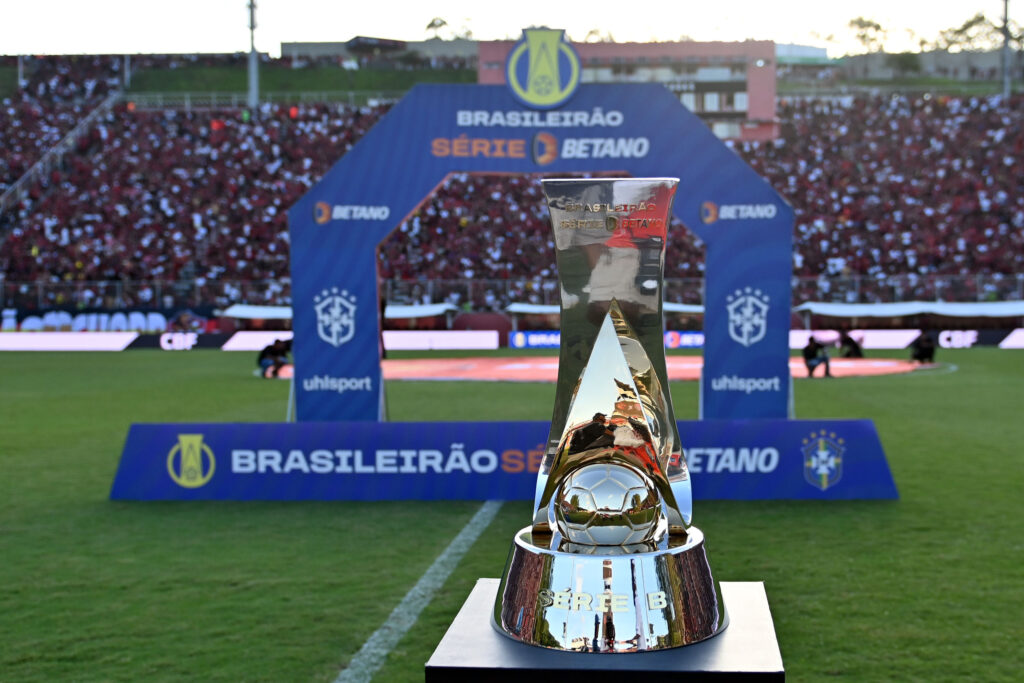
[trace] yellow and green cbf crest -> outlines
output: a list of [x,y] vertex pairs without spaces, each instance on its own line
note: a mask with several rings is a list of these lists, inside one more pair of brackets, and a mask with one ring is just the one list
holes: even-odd
[[214,455],[211,448],[203,442],[203,434],[178,434],[178,442],[169,451],[167,459],[167,469],[171,479],[181,487],[192,489],[201,487],[210,481],[213,476],[216,464]]
[[559,106],[568,100],[575,92],[580,83],[581,67],[579,56],[565,38],[564,29],[530,28],[523,30],[523,37],[509,54],[506,65],[506,75],[508,86],[516,98],[525,105],[537,109],[551,109]]
[[807,482],[823,491],[838,483],[842,476],[843,470],[843,458],[845,451],[845,440],[832,431],[822,429],[812,432],[808,437],[803,439],[802,451],[804,458],[804,475]]

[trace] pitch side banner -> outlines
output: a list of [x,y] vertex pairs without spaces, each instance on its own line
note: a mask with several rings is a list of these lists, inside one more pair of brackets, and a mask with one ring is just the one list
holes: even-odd
[[[545,422],[411,423],[348,422],[233,424],[135,424],[130,429],[111,494],[111,499],[146,500],[532,500],[549,424]],[[868,420],[709,420],[678,422],[691,474],[695,498],[742,500],[771,499],[889,499],[899,497],[873,423]]]
[[[705,332],[707,336],[701,406],[703,418],[786,418],[790,378],[788,371],[793,212],[783,199],[662,84],[581,84],[578,56],[560,33],[541,42],[558,45],[559,60],[546,80],[525,78],[526,66],[534,63],[527,40],[510,53],[509,85],[416,85],[289,211],[297,415],[301,421],[382,419],[383,387],[381,380],[376,246],[452,173],[554,174],[603,172],[642,177],[680,177],[673,213],[706,244]],[[671,277],[675,264],[668,262],[665,273]]]
[[183,308],[140,308],[126,309],[86,308],[30,310],[14,308],[3,308],[0,312],[0,332],[70,331],[75,332],[139,332],[148,333],[172,331],[187,331],[203,333],[209,320],[214,314],[213,307],[200,306],[193,309]]

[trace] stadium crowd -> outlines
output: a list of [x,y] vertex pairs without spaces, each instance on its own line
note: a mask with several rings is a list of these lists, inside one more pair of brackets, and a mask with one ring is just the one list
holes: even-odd
[[[94,107],[111,92],[119,88],[121,80],[121,58],[105,56],[75,56],[71,57],[36,57],[24,58],[24,77],[16,96],[3,98],[0,105],[0,193],[25,173],[45,152],[56,144]],[[6,66],[15,66],[16,61],[8,59]]]
[[[67,156],[65,168],[54,172],[48,182],[35,188],[11,225],[0,251],[0,262],[9,281],[190,280],[200,289],[215,281],[269,280],[280,283],[268,289],[269,301],[285,299],[288,268],[288,238],[285,212],[377,119],[383,108],[351,108],[340,105],[294,106],[265,104],[249,121],[236,111],[187,112],[174,110],[130,111],[123,105],[108,113],[79,145],[80,154]],[[228,290],[219,295],[230,299],[235,292]]]
[[[173,70],[194,67],[237,67],[245,65],[248,57],[245,53],[218,54],[130,55],[127,60],[121,55],[22,56],[23,77],[14,95],[0,99],[0,180],[0,193],[25,173],[44,153],[58,142],[93,108],[108,95],[122,87],[129,72],[152,69]],[[312,64],[286,59],[274,60],[261,53],[261,61],[267,65],[290,69],[314,65],[333,64],[337,61],[325,60]],[[15,69],[19,60],[12,56],[0,57],[0,66]],[[434,67],[429,61],[418,66]],[[435,68],[449,68],[445,62]]]
[[[36,186],[19,207],[0,216],[0,276],[9,282],[186,281],[212,304],[288,302],[288,239],[285,212],[379,118],[387,106],[264,105],[256,112],[115,109],[101,118],[60,168]],[[896,281],[905,298],[971,299],[1011,295],[1017,286],[1011,276],[1024,270],[1024,100],[1017,98],[850,97],[782,103],[782,136],[770,143],[735,142],[733,148],[790,201],[796,212],[794,273],[802,279],[794,299],[885,300]],[[380,246],[380,277],[401,280],[505,280],[509,286],[481,294],[475,305],[497,308],[510,300],[538,300],[542,283],[555,277],[554,251],[537,176],[453,176]],[[0,179],[15,177],[95,100],[117,85],[118,62],[98,58],[69,77],[61,65],[35,69],[33,82],[17,101],[5,100],[0,132],[4,142]],[[701,244],[678,225],[668,244],[666,278],[697,278],[703,269]],[[995,291],[978,291],[964,275],[986,274]],[[153,295],[144,287],[128,288],[138,300]],[[248,291],[241,282],[271,283]],[[448,297],[444,289],[429,294],[436,300]]]
[[780,112],[784,124],[781,136],[770,144],[740,144],[741,155],[789,200],[796,211],[794,274],[819,278],[818,289],[828,293],[830,279],[861,275],[868,286],[859,293],[862,300],[874,301],[880,286],[901,275],[909,288],[922,287],[913,296],[925,299],[970,300],[993,292],[971,291],[973,281],[964,277],[948,278],[960,291],[928,291],[940,278],[923,280],[922,276],[1009,275],[1024,272],[1024,97],[1003,98],[880,98],[789,102]]

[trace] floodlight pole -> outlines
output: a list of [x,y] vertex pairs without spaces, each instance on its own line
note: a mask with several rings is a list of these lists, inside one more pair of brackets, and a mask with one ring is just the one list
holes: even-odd
[[256,26],[256,5],[255,0],[249,0],[249,11],[250,47],[248,66],[248,93],[247,104],[254,116],[259,103],[259,87],[258,56],[256,51],[254,34]]
[[1001,54],[1002,82],[1002,93],[1004,98],[1009,98],[1011,94],[1010,63],[1009,43],[1010,33],[1009,27],[1008,4],[1009,0],[1004,0],[1004,10],[1002,30],[1003,36],[1003,42]]

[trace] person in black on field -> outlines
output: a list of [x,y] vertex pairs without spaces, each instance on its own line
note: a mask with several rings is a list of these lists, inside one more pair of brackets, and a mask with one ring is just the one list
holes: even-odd
[[842,357],[847,358],[863,358],[863,352],[859,343],[854,339],[844,330],[840,332],[840,344]]
[[387,358],[383,335],[386,315],[387,300],[385,295],[381,294],[379,298],[380,306],[379,331],[379,346],[382,360]]
[[825,368],[825,377],[832,377],[827,350],[812,335],[807,344],[802,351],[803,356],[808,372],[808,377],[813,378],[815,370],[818,366],[823,364]]
[[[263,377],[268,378],[272,377],[276,378],[280,370],[287,362],[287,357],[290,352],[291,342],[279,339],[267,346],[260,352],[257,362]],[[268,374],[267,372],[268,368],[272,371]]]
[[917,361],[921,363],[934,363],[935,353],[935,343],[931,336],[926,330],[922,330],[920,336],[909,346],[912,350],[911,360]]

